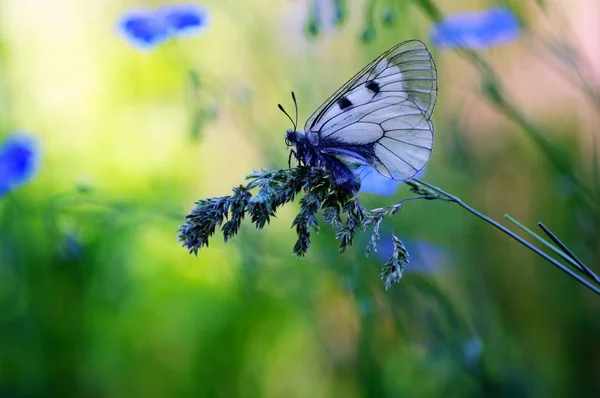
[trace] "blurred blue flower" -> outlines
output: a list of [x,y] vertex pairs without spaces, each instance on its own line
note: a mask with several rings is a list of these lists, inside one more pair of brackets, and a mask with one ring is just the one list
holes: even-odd
[[162,18],[170,34],[174,36],[181,36],[185,35],[198,34],[208,26],[208,13],[206,9],[196,4],[177,4],[162,7],[156,12],[162,16]]
[[[392,196],[397,192],[398,186],[404,182],[393,180],[383,176],[372,167],[363,165],[354,170],[354,174],[359,178],[361,182],[360,193],[369,193],[382,196]],[[425,169],[421,169],[413,178],[420,178],[425,173]]]
[[203,7],[193,4],[177,4],[164,6],[154,10],[146,9],[138,9],[129,11],[123,15],[118,24],[119,30],[126,40],[130,42],[133,46],[143,50],[150,50],[172,38],[178,36],[197,34],[208,25],[208,12]]
[[[410,261],[405,267],[405,271],[426,274],[433,274],[439,272],[453,263],[452,252],[448,248],[425,241],[401,238],[410,256]],[[393,247],[393,242],[391,238],[383,236],[378,245],[378,255],[382,261],[387,261],[392,253]]]
[[439,23],[433,26],[431,33],[431,41],[437,46],[441,48],[458,48],[485,49],[495,45],[509,43],[515,40],[519,36],[520,32],[519,22],[517,18],[509,9],[499,7],[482,11],[472,12],[456,13],[449,16]]
[[73,235],[67,234],[64,238],[62,245],[60,255],[65,259],[74,260],[78,260],[82,258],[84,253],[84,243],[79,239]]
[[368,166],[361,166],[353,172],[361,179],[361,186],[359,192],[364,192],[384,196],[390,196],[395,194],[401,182],[390,179],[383,176],[372,167]]
[[464,356],[466,361],[471,365],[477,362],[480,358],[482,354],[483,348],[483,343],[481,339],[477,337],[474,337],[464,342],[463,347]]
[[40,158],[40,151],[37,140],[31,136],[21,135],[16,135],[8,138],[0,145],[0,196],[3,196],[12,190],[28,182],[34,176],[38,169]]
[[133,46],[143,50],[150,50],[169,39],[168,29],[163,20],[155,11],[144,9],[138,9],[127,12],[120,20],[118,24],[119,30],[122,34]]

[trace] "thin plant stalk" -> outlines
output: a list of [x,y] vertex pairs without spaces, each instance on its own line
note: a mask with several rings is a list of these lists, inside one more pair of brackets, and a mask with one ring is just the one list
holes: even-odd
[[578,275],[570,269],[519,236],[507,228],[476,210],[465,203],[457,197],[446,192],[439,188],[419,179],[414,179],[413,180],[446,197],[448,201],[456,203],[464,209],[500,230],[549,262],[571,277],[597,294],[600,295],[600,289],[592,284],[590,282]]

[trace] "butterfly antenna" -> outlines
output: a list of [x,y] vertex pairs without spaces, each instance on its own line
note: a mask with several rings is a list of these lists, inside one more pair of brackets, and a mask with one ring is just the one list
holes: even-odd
[[295,131],[298,124],[298,106],[295,94],[292,90],[291,94],[294,102],[295,108],[295,122],[294,124],[295,128],[294,127]]
[[290,116],[285,110],[282,106],[281,104],[278,104],[279,109],[285,114],[293,125],[294,127],[294,131],[296,131],[296,124],[295,124],[293,119]]

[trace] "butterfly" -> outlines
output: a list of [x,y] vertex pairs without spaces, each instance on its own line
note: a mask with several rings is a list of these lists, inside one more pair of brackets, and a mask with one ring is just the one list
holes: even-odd
[[410,40],[398,44],[382,54],[359,72],[327,99],[308,119],[303,130],[297,130],[297,99],[292,95],[296,108],[296,123],[279,104],[279,108],[290,118],[294,128],[286,131],[286,142],[289,147],[294,147],[290,152],[290,160],[293,155],[300,165],[323,168],[329,171],[335,184],[350,192],[357,192],[361,184],[351,168],[357,165],[370,166],[387,178],[402,181],[410,178],[423,169],[430,158],[433,146],[434,128],[431,118],[436,101],[438,88],[437,71],[432,56],[422,41]]

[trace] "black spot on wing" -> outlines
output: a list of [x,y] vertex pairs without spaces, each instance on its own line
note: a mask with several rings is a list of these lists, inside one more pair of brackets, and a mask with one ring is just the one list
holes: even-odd
[[353,105],[351,101],[346,97],[341,97],[337,102],[338,105],[341,110],[345,109]]
[[380,89],[380,87],[378,83],[376,81],[372,80],[366,84],[366,88],[375,94],[379,93]]

